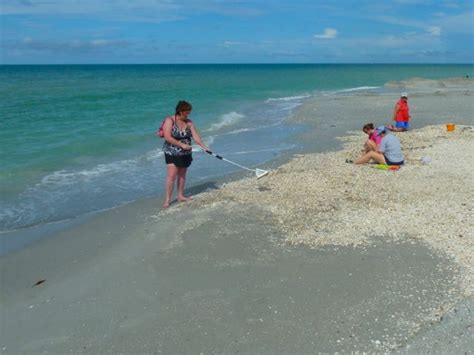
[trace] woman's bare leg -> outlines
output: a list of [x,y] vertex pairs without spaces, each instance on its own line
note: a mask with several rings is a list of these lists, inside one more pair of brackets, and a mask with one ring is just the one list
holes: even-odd
[[167,164],[167,174],[165,190],[165,199],[163,205],[164,209],[165,208],[169,207],[174,187],[174,183],[176,179],[178,172],[178,168],[173,164]]
[[189,201],[192,199],[190,198],[185,196],[184,193],[185,184],[186,178],[187,168],[178,168],[178,173],[177,171],[178,176],[177,195],[177,197],[178,201],[183,202]]
[[403,132],[407,130],[404,128],[399,128],[393,125],[389,125],[387,128],[391,131],[396,132]]
[[368,139],[365,145],[366,152],[372,151],[376,151],[376,143],[373,141],[369,139],[369,141]]
[[356,164],[363,164],[368,163],[371,159],[375,161],[380,164],[386,164],[385,158],[384,158],[383,154],[381,154],[375,151],[371,151],[365,154],[354,162]]

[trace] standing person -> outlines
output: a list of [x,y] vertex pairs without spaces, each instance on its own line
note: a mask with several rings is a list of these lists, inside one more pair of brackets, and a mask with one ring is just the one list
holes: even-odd
[[393,131],[400,132],[407,131],[409,128],[409,121],[411,117],[409,113],[408,98],[408,94],[405,92],[401,94],[401,98],[397,102],[395,106],[393,115],[392,120],[395,121],[395,126],[391,125],[390,124],[389,129]]
[[192,152],[191,139],[194,139],[199,146],[206,150],[208,149],[202,140],[193,123],[188,117],[192,110],[192,105],[185,101],[179,101],[176,107],[174,116],[167,117],[163,125],[164,139],[163,150],[167,167],[167,173],[165,195],[163,206],[165,208],[169,207],[175,183],[177,179],[177,200],[182,203],[191,199],[185,196],[184,192],[187,170],[192,161]]
[[380,164],[395,165],[404,165],[404,158],[402,153],[401,148],[400,140],[395,136],[387,132],[387,128],[384,126],[379,126],[377,129],[377,133],[382,139],[379,147],[374,151],[370,151],[365,154],[354,162],[356,164],[363,164],[368,163],[371,159],[375,161]]

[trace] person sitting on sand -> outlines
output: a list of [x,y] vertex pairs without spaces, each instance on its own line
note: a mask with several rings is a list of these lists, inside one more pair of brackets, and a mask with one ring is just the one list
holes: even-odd
[[363,152],[366,153],[370,151],[376,151],[381,142],[381,138],[377,133],[376,131],[373,123],[368,123],[363,126],[363,132],[367,134],[368,138],[364,145],[364,149]]
[[374,151],[370,151],[366,153],[361,157],[357,159],[354,163],[357,164],[363,164],[368,163],[371,159],[380,164],[395,165],[400,165],[404,164],[404,158],[401,150],[401,146],[400,141],[397,137],[392,134],[387,132],[387,127],[383,126],[379,126],[376,131],[381,138],[380,146]]
[[397,102],[394,109],[393,116],[392,120],[395,121],[395,126],[389,125],[388,127],[391,131],[402,132],[409,130],[409,121],[411,117],[409,113],[408,98],[408,94],[404,92],[401,94],[401,98]]
[[188,117],[190,115],[192,108],[191,104],[185,101],[179,101],[176,107],[174,116],[167,117],[163,125],[164,137],[165,141],[163,146],[163,150],[167,167],[167,173],[165,193],[165,199],[163,205],[164,208],[169,207],[174,187],[175,181],[177,181],[177,198],[179,202],[189,201],[190,197],[185,197],[184,192],[187,169],[191,164],[192,160],[192,152],[191,139],[194,139],[197,144],[202,148],[208,150],[207,146],[203,143],[199,134],[193,123]]

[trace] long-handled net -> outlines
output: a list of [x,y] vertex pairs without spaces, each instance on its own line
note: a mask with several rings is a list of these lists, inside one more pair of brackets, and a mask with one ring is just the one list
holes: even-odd
[[265,170],[256,168],[254,169],[249,168],[229,160],[217,154],[216,154],[209,150],[205,150],[201,148],[202,150],[218,159],[225,161],[231,164],[246,170],[250,171],[255,172],[257,179],[258,179],[268,174],[270,172]]

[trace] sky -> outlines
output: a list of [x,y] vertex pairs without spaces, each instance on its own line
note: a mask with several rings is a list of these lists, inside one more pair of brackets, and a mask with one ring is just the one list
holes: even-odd
[[0,6],[0,64],[59,64],[168,63],[474,63],[474,29],[473,0],[324,0],[70,0],[2,0]]

